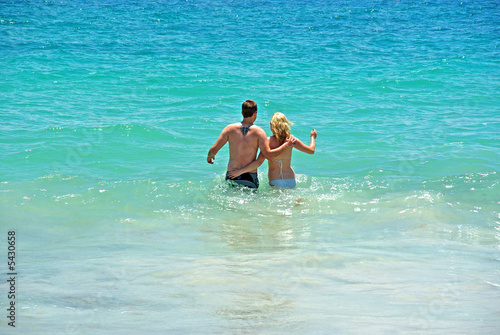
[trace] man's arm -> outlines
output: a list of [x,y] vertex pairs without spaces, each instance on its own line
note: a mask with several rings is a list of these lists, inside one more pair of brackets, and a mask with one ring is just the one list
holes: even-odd
[[213,145],[209,150],[207,156],[207,161],[209,164],[213,164],[213,159],[215,159],[215,156],[222,147],[227,143],[228,139],[228,127],[226,127],[221,133],[219,137]]
[[272,149],[270,148],[269,141],[264,131],[262,130],[263,131],[259,133],[259,147],[261,151],[262,154],[268,159],[272,158],[280,154],[282,150],[289,146],[289,145],[293,145],[296,139],[293,137],[287,138],[285,142],[280,146],[278,148]]

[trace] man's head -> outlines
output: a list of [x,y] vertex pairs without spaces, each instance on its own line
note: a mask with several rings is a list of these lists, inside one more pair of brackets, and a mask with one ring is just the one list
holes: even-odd
[[246,100],[242,105],[242,114],[244,118],[252,117],[257,110],[257,104],[255,101],[251,100]]

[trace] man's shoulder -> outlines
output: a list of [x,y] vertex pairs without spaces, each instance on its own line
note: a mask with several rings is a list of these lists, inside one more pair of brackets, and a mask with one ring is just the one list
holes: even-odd
[[265,135],[265,131],[260,127],[256,125],[252,125],[252,127],[250,129],[256,133],[260,134],[264,133]]
[[241,125],[241,123],[232,123],[234,124],[230,124],[226,126],[224,130],[227,131],[233,131],[239,129]]
[[242,127],[242,123],[233,123],[235,124],[230,124],[226,126],[223,132],[229,136],[236,135],[241,133],[247,138],[267,138],[267,135],[264,130],[260,127],[256,125],[253,125],[249,127]]
[[[226,126],[225,129],[227,131],[233,131],[235,130],[240,131],[242,127],[242,124],[240,123],[234,123]],[[256,125],[252,125],[248,128],[249,130],[249,131],[253,133],[257,133],[261,134],[264,133],[265,135],[265,131],[260,127]]]

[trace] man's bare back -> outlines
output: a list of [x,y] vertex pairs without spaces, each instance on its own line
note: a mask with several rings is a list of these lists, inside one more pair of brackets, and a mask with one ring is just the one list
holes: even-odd
[[[227,133],[229,145],[229,161],[227,166],[227,170],[238,169],[249,164],[256,158],[259,145],[259,136],[264,132],[263,129],[253,124],[236,123],[227,126]],[[256,169],[250,172],[255,172],[258,170]]]

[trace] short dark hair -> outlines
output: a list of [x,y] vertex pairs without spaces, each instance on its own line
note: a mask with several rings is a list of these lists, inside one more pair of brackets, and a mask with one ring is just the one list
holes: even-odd
[[251,100],[246,100],[242,105],[242,113],[244,118],[251,117],[257,110],[257,104],[255,101]]

